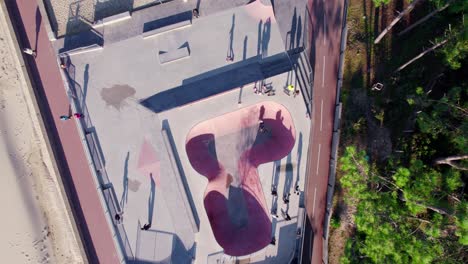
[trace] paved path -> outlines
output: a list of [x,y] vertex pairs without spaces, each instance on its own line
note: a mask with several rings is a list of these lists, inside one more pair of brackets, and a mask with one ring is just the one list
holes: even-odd
[[334,115],[339,59],[342,18],[344,4],[344,0],[309,0],[308,4],[311,15],[311,55],[311,64],[314,70],[314,88],[313,109],[311,133],[311,140],[309,148],[308,174],[308,184],[306,193],[306,209],[311,225],[313,238],[305,238],[305,245],[312,246],[312,254],[311,263],[322,263],[323,247],[323,227],[326,204],[326,196],[328,181]]
[[34,1],[26,0],[18,0],[16,1],[7,1],[7,5],[16,25],[23,47],[32,47],[37,49],[37,58],[27,57],[26,62],[30,65],[32,78],[38,93],[38,98],[44,100],[39,103],[44,105],[43,112],[47,127],[57,144],[55,148],[57,154],[62,176],[70,189],[68,194],[75,212],[80,230],[85,241],[86,250],[92,263],[118,263],[118,258],[109,227],[104,214],[88,164],[76,125],[74,124],[74,120],[63,122],[57,118],[61,115],[67,114],[69,110],[69,104],[54,53],[42,23],[43,20]]

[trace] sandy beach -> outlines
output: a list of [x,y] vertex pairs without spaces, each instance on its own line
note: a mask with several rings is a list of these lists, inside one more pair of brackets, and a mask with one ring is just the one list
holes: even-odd
[[78,244],[78,239],[72,230],[69,216],[57,180],[58,175],[54,173],[50,154],[45,143],[28,89],[20,67],[20,62],[13,48],[15,44],[10,36],[4,12],[0,8],[0,169],[0,197],[2,212],[0,219],[0,245],[3,263],[84,263]]

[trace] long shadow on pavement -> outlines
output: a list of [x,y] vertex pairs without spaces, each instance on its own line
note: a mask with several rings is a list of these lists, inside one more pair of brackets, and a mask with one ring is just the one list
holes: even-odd
[[[49,139],[54,156],[57,162],[59,173],[61,176],[66,194],[71,202],[69,203],[71,207],[73,216],[76,220],[77,226],[88,260],[93,263],[97,263],[98,259],[89,230],[86,224],[85,219],[76,190],[65,155],[63,148],[59,139],[59,135],[50,106],[47,99],[38,68],[33,58],[25,58],[25,65],[32,79],[35,94]],[[25,27],[20,14],[16,1],[7,1],[7,7],[8,11],[13,23],[12,23],[21,46],[29,46],[31,45],[26,34]]]
[[195,102],[199,100],[225,92],[256,81],[280,74],[291,70],[291,60],[294,64],[297,60],[297,56],[290,56],[290,60],[287,53],[282,53],[260,60],[258,55],[244,61],[239,62],[193,77],[194,81],[188,83],[184,79],[184,84],[178,87],[161,92],[139,102],[147,108],[157,113],[163,112],[174,108]]

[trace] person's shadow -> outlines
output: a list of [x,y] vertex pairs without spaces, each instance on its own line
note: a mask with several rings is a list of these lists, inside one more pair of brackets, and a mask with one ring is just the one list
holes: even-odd
[[129,156],[129,152],[127,152],[127,153],[124,166],[123,183],[123,190],[121,198],[120,203],[121,210],[123,210],[125,205],[128,201],[128,166]]
[[228,54],[227,56],[233,60],[234,58],[233,43],[234,39],[235,21],[235,14],[233,14],[232,17],[232,23],[231,28],[229,32],[230,41],[229,42]]
[[263,28],[262,37],[262,48],[261,55],[262,53],[262,58],[264,58],[268,56],[268,48],[270,39],[271,29],[271,20],[272,19],[268,18],[265,23]]
[[39,6],[38,8],[37,6],[35,15],[36,27],[36,38],[35,47],[34,49],[37,53],[38,45],[38,41],[39,43],[38,37],[40,29],[40,26],[42,21],[42,17],[40,13]]
[[153,217],[154,206],[155,198],[155,182],[153,178],[152,174],[150,174],[151,185],[151,189],[148,201],[148,225],[151,226]]
[[294,189],[295,188],[299,186],[300,174],[300,167],[302,152],[302,132],[300,132],[299,135],[298,143],[297,158],[297,166],[296,171],[297,169],[295,185]]

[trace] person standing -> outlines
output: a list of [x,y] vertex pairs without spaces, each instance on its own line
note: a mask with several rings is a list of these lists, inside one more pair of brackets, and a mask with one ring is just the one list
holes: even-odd
[[36,57],[37,53],[36,55],[36,51],[29,48],[24,48],[23,51],[24,53],[30,55],[34,57]]
[[80,119],[84,117],[84,115],[80,113],[74,113],[73,115],[76,119]]
[[61,117],[60,115],[60,120],[65,121],[70,120],[71,116],[69,115],[62,115]]

